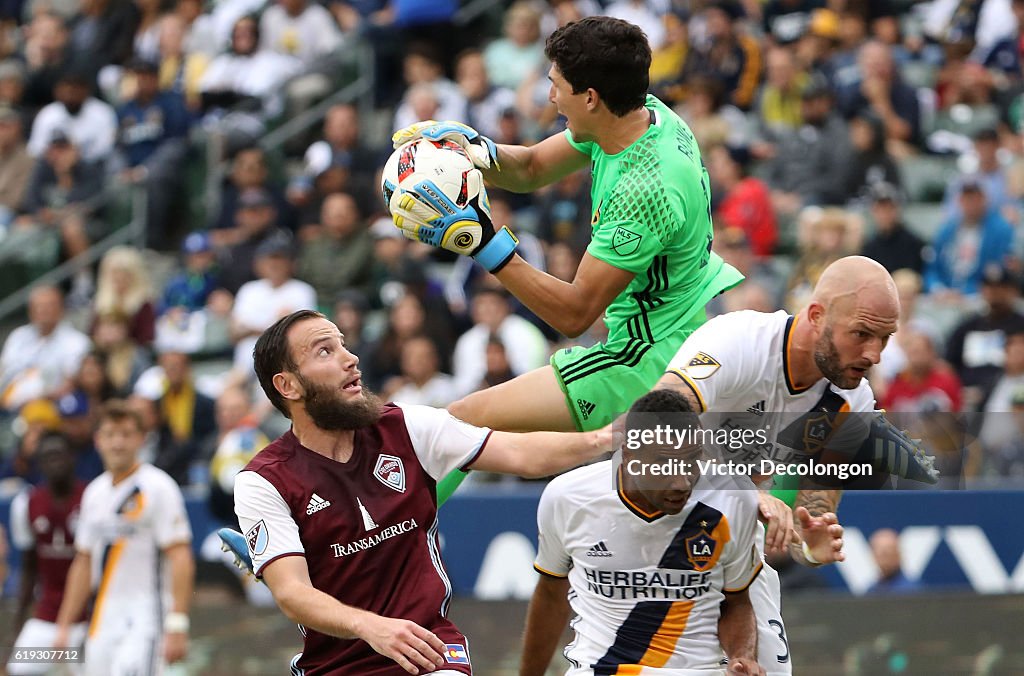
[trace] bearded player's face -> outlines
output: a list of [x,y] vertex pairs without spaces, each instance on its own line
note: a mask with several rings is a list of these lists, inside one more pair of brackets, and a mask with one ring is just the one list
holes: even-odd
[[[816,342],[814,352],[815,363],[825,378],[841,389],[855,389],[873,366],[879,363],[881,354],[892,334],[896,330],[898,319],[898,306],[863,298],[839,304],[833,309],[832,316],[827,318]],[[849,309],[843,305],[853,305]]]
[[335,325],[326,319],[314,318],[298,324],[290,337],[297,370],[295,375],[302,390],[301,402],[315,425],[323,430],[350,430],[372,425],[380,417],[380,400],[363,387],[358,366],[359,359],[345,348],[343,335]]

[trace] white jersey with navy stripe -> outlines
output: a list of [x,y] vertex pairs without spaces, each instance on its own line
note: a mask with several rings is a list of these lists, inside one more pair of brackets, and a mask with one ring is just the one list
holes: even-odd
[[535,566],[542,574],[569,578],[575,640],[564,651],[573,667],[568,673],[610,676],[627,664],[642,667],[627,673],[649,676],[718,672],[723,655],[717,629],[724,592],[745,590],[759,573],[762,563],[754,544],[757,502],[754,490],[735,490],[736,483],[729,477],[701,477],[681,513],[674,515],[643,512],[617,486],[613,461],[606,461],[572,471],[553,480],[545,489],[538,511],[539,545]]

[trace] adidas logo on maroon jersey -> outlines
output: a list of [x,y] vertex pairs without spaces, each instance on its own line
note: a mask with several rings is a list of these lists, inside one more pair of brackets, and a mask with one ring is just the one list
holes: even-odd
[[307,515],[311,515],[328,507],[331,505],[330,501],[323,499],[314,492],[309,500],[306,511]]

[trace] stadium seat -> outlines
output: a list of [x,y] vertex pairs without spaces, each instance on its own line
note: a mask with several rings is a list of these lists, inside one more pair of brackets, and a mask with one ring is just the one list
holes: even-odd
[[944,195],[946,185],[957,172],[955,158],[929,155],[919,155],[905,158],[900,164],[901,181],[908,200],[912,202],[936,202],[941,201]]

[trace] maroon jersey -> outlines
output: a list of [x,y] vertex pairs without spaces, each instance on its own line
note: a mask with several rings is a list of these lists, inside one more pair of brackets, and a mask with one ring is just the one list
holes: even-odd
[[15,544],[21,549],[34,551],[37,564],[39,594],[34,613],[35,618],[48,622],[55,622],[62,601],[67,574],[75,555],[74,541],[84,483],[76,481],[69,496],[62,500],[56,499],[47,486],[37,486],[19,497],[12,506],[12,533]]
[[[467,639],[446,617],[452,589],[439,553],[435,480],[474,461],[490,431],[455,420],[447,412],[421,406],[387,406],[378,424],[355,432],[354,451],[348,462],[340,463],[303,447],[290,431],[261,451],[236,478],[235,509],[249,545],[257,576],[269,562],[284,556],[304,555],[313,585],[343,603],[387,617],[406,619],[432,631],[448,646],[445,668],[471,675]],[[295,666],[309,675],[397,676],[406,672],[392,660],[377,653],[363,640],[343,640],[304,628],[304,649]]]

